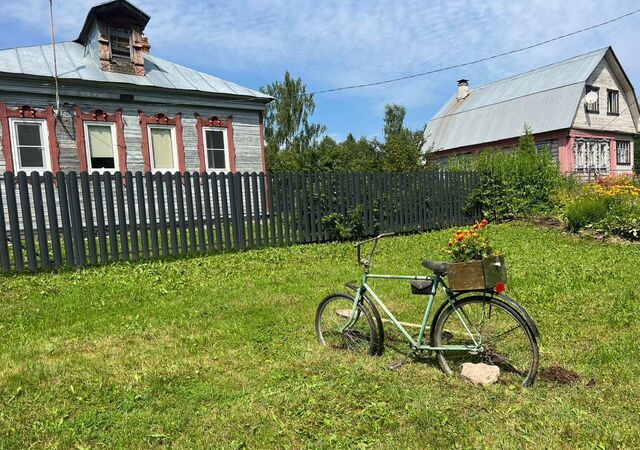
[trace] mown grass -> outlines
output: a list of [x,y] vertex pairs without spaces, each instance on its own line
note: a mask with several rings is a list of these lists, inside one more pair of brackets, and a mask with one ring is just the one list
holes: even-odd
[[[313,331],[314,310],[322,297],[360,275],[351,244],[328,244],[258,250],[163,263],[123,264],[70,273],[1,278],[0,329],[0,448],[111,448],[115,447],[336,448],[560,448],[637,448],[640,444],[640,395],[638,347],[640,340],[640,292],[637,269],[640,265],[639,247],[586,241],[526,224],[504,224],[490,230],[495,243],[506,252],[509,266],[509,293],[526,306],[541,327],[541,366],[558,363],[581,374],[578,384],[565,386],[539,382],[530,390],[499,385],[476,389],[458,379],[445,377],[434,362],[409,364],[393,372],[386,365],[403,357],[391,349],[381,358],[356,357],[317,346]],[[383,272],[423,273],[419,263],[422,257],[442,257],[449,231],[388,239],[382,243],[374,267]],[[408,320],[419,318],[425,297],[410,296],[408,284],[378,285],[382,296]]]

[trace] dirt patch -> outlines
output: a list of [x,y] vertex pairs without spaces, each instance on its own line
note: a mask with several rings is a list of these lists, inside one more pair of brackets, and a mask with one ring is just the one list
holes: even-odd
[[580,380],[580,376],[577,373],[558,365],[552,365],[547,368],[544,368],[539,371],[539,379],[543,381],[549,382],[553,382],[559,384],[572,384],[577,382]]
[[528,222],[537,225],[550,228],[563,228],[564,226],[562,222],[558,218],[554,217],[550,217],[542,216],[538,217],[534,216],[532,217],[527,217],[526,220]]

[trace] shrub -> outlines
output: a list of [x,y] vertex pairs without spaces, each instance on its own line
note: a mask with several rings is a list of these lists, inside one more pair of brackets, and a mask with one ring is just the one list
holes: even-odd
[[493,220],[502,220],[511,216],[524,216],[546,214],[554,209],[553,194],[564,183],[558,165],[547,149],[537,149],[531,132],[526,129],[526,134],[521,138],[518,146],[511,152],[507,153],[502,150],[488,150],[480,154],[473,162],[473,169],[480,173],[480,187],[472,194],[468,208],[480,207],[484,216]]
[[322,218],[322,222],[329,235],[330,240],[343,241],[358,239],[363,236],[364,232],[363,217],[364,209],[362,205],[361,205],[349,210],[346,216],[338,213],[332,213]]
[[576,232],[589,227],[603,220],[608,215],[608,210],[607,199],[597,195],[592,196],[586,196],[580,197],[567,205],[565,212],[567,222],[567,226],[571,231]]
[[453,261],[459,263],[480,260],[490,256],[497,256],[501,253],[494,249],[488,238],[483,234],[488,223],[487,219],[481,222],[476,224],[470,229],[460,229],[455,232],[453,237],[449,241],[446,250],[451,256]]

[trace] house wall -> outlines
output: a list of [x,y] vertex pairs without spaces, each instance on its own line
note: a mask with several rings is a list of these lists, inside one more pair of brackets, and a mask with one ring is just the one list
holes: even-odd
[[[162,113],[173,117],[177,113],[182,113],[183,138],[187,171],[199,171],[200,164],[197,146],[196,113],[206,118],[216,116],[222,119],[233,116],[233,136],[236,158],[236,170],[242,172],[258,172],[263,171],[262,143],[259,111],[205,107],[172,106],[153,103],[141,103],[86,99],[71,99],[62,97],[61,116],[57,121],[56,130],[60,151],[60,167],[61,171],[80,170],[80,161],[76,144],[76,124],[73,109],[78,104],[85,113],[99,108],[112,115],[119,108],[123,109],[124,134],[127,151],[127,169],[131,171],[143,171],[142,137],[138,111],[143,110],[148,116]],[[25,105],[40,109],[54,103],[52,98],[40,95],[22,94],[0,94],[0,103],[4,103],[9,109]],[[6,167],[4,156],[0,151],[0,172],[4,171]],[[167,103],[173,103],[171,98],[167,96]],[[5,131],[0,129],[0,139]]]
[[[622,86],[614,74],[610,65],[604,57],[587,80],[586,85],[590,85],[599,88],[599,114],[587,113],[585,108],[584,97],[578,106],[572,128],[591,130],[618,132],[634,134],[636,130],[627,99]],[[607,89],[610,89],[619,91],[619,116],[607,114]],[[586,94],[586,88],[583,94]]]

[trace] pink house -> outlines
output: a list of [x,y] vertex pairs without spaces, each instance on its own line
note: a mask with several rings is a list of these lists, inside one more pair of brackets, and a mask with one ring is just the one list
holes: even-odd
[[458,93],[436,114],[426,127],[424,150],[429,152],[428,160],[446,165],[450,157],[476,154],[487,148],[499,148],[507,151],[517,144],[526,124],[532,131],[538,146],[547,148],[558,162],[563,172],[574,172],[591,175],[629,173],[633,171],[634,136],[638,134],[640,112],[633,87],[611,47],[608,47],[473,89],[469,87],[468,80],[458,80]]

